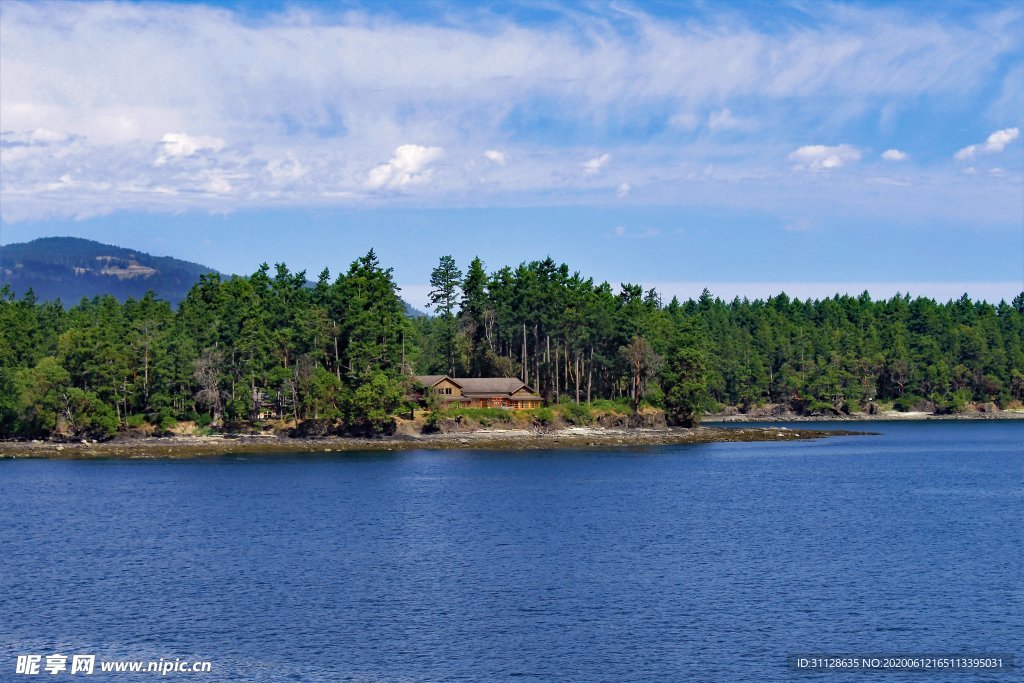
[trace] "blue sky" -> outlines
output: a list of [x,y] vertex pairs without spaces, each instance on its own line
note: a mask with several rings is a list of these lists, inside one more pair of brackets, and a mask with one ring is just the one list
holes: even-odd
[[1017,3],[628,3],[52,3],[7,1],[0,5],[0,244],[59,234],[76,235],[200,262],[227,272],[249,273],[261,262],[286,262],[295,269],[338,271],[373,245],[412,301],[422,306],[430,270],[443,253],[463,264],[478,253],[491,268],[550,255],[597,279],[655,284],[668,295],[695,296],[705,285],[724,297],[871,291],[877,297],[904,291],[945,299],[966,291],[977,298],[1009,298],[1024,288],[1024,15]]

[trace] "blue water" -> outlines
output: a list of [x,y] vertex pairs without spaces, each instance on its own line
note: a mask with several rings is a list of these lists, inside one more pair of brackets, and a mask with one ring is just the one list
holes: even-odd
[[[176,461],[0,461],[0,680],[76,680],[79,676],[14,676],[16,654],[87,653],[102,659],[189,659],[213,661],[213,674],[168,675],[165,680],[270,681],[465,681],[869,680],[858,675],[795,673],[786,669],[786,655],[802,653],[1016,653],[1016,671],[982,677],[953,673],[954,680],[1021,680],[1024,669],[1024,422],[933,422],[860,424],[883,435],[804,442],[716,444],[607,451],[449,452],[252,456]],[[86,680],[155,680],[154,675],[99,674]],[[945,675],[891,674],[886,680],[950,680]]]

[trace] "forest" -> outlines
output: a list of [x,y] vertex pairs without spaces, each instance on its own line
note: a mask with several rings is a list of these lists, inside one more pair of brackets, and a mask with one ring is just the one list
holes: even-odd
[[850,414],[884,402],[902,410],[961,411],[970,402],[991,402],[1005,408],[1024,400],[1024,293],[995,305],[964,297],[944,303],[905,295],[877,301],[867,294],[801,301],[782,294],[763,300],[720,300],[706,290],[695,300],[664,302],[657,291],[633,284],[598,283],[549,258],[489,272],[479,258],[462,268],[449,256],[441,257],[431,276],[431,316],[409,316],[391,273],[371,250],[335,277],[325,268],[314,281],[282,264],[261,266],[250,276],[203,275],[176,308],[152,294],[120,303],[111,296],[98,296],[65,308],[60,302],[38,303],[30,290],[19,296],[6,285],[0,292],[0,437],[110,437],[129,428],[152,425],[165,430],[186,419],[209,429],[238,429],[264,422],[334,421],[353,433],[387,432],[398,413],[408,413],[411,375],[433,373],[461,376],[514,376],[523,379],[551,405],[616,401],[635,411],[647,406],[663,410],[670,425],[695,426],[703,413],[733,406],[742,411],[772,403],[804,415]]

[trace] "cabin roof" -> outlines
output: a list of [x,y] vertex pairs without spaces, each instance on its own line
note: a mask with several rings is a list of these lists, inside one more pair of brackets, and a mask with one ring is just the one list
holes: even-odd
[[515,392],[525,387],[529,390],[523,382],[516,378],[456,378],[456,382],[460,384],[464,393],[477,395],[482,394],[496,394],[507,395]]
[[442,381],[446,379],[460,388],[464,394],[480,398],[504,396],[508,396],[522,389],[526,389],[531,395],[535,395],[533,389],[517,378],[498,377],[488,378],[455,378],[445,375],[422,375],[413,378],[426,387],[433,387]]
[[458,381],[446,375],[423,375],[421,376],[414,376],[414,379],[425,387],[433,387],[441,381],[446,379],[460,387],[464,386]]

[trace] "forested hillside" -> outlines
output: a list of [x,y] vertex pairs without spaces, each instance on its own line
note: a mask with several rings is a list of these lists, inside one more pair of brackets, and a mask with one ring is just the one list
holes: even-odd
[[170,257],[161,257],[81,238],[65,237],[48,237],[0,247],[0,286],[7,283],[14,292],[26,292],[31,288],[39,301],[60,300],[66,304],[74,304],[85,298],[110,294],[121,302],[130,297],[140,298],[152,290],[175,305],[182,299],[203,274],[215,272],[212,268]]
[[993,401],[1005,407],[1024,397],[1024,294],[997,305],[963,299],[946,303],[902,297],[876,302],[867,294],[801,302],[782,295],[765,300],[722,302],[706,292],[698,300],[663,302],[657,292],[635,285],[598,283],[549,259],[490,272],[476,259],[463,272],[450,257],[443,257],[431,277],[434,317],[409,318],[391,275],[371,251],[335,278],[325,269],[311,288],[304,273],[264,265],[249,277],[202,276],[177,308],[150,295],[120,303],[111,296],[93,298],[67,310],[3,288],[0,298],[0,434],[7,436],[77,435],[110,436],[127,425],[169,425],[185,419],[215,426],[240,425],[263,418],[290,420],[337,420],[357,431],[383,431],[402,407],[411,374],[433,372],[470,376],[520,376],[551,403],[616,399],[662,407],[673,424],[693,424],[704,409],[777,403],[801,413],[855,412],[872,401],[892,401],[905,409],[924,404],[941,411],[955,411],[970,401]]

